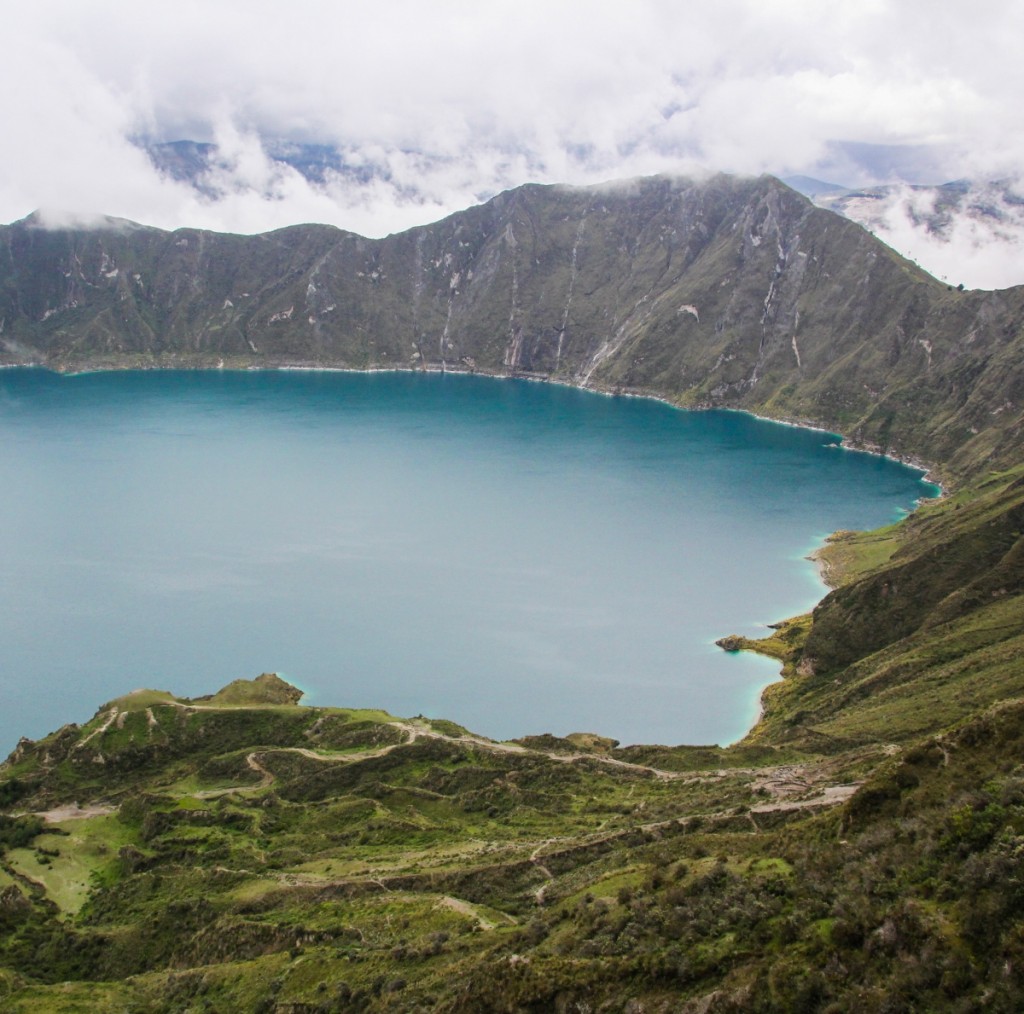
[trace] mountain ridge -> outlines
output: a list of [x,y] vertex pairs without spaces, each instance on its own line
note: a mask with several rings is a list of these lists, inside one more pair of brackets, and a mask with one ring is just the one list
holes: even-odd
[[[603,390],[651,394],[686,407],[731,407],[835,428],[858,446],[945,465],[952,476],[971,471],[971,437],[996,463],[1010,464],[1007,433],[1020,431],[1020,375],[1014,363],[1024,289],[961,293],[938,282],[854,225],[818,209],[771,177],[745,181],[719,175],[703,182],[662,176],[587,188],[529,184],[435,223],[373,241],[327,226],[294,226],[252,238],[200,232],[39,230],[24,222],[0,228],[0,357],[7,363],[34,362],[60,369],[159,365],[451,369],[553,379]],[[927,417],[914,409],[922,382],[932,388]],[[994,419],[970,399],[975,392],[1004,410]],[[938,413],[933,404],[940,396],[954,405]]]

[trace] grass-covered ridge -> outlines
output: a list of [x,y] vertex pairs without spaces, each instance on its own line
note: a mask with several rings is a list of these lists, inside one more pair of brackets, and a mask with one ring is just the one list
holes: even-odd
[[766,642],[728,642],[727,647],[761,650],[783,661],[785,680],[766,689],[767,714],[749,739],[799,743],[827,751],[879,740],[899,743],[958,724],[994,702],[1024,695],[1024,608],[1021,559],[1024,512],[1024,468],[995,473],[949,497],[925,505],[901,524],[872,533],[844,533],[823,551],[838,586],[807,616],[788,622]]

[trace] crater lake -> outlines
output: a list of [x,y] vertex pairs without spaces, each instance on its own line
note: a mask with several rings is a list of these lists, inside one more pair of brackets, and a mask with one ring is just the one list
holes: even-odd
[[562,386],[464,375],[313,372],[110,372],[67,376],[21,368],[0,371],[0,695],[0,749],[10,750],[22,734],[37,738],[67,721],[85,722],[104,701],[144,685],[190,696],[211,692],[231,680],[273,670],[306,691],[306,704],[385,708],[396,715],[446,717],[493,738],[590,730],[629,743],[723,743],[739,738],[756,719],[760,691],[779,671],[771,659],[722,653],[712,642],[727,633],[763,636],[766,624],[806,610],[826,592],[807,556],[836,528],[873,528],[893,521],[935,490],[914,470],[888,459],[839,449],[837,436],[725,411],[685,412],[653,400],[609,397]]

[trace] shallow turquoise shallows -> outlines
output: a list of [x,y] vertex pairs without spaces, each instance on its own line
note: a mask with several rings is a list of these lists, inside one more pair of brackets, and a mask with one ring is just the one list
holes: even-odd
[[557,386],[465,376],[275,372],[121,372],[62,377],[40,370],[0,370],[0,750],[91,715],[99,703],[143,685],[196,696],[233,680],[275,670],[307,692],[307,703],[384,708],[396,714],[446,717],[495,738],[589,730],[630,742],[727,743],[742,735],[756,718],[759,692],[779,668],[768,660],[722,653],[712,642],[726,633],[761,635],[765,624],[809,608],[824,592],[806,555],[832,530],[888,524],[933,489],[914,471],[886,459],[839,450],[836,437],[727,412],[682,412],[651,400],[611,398]]

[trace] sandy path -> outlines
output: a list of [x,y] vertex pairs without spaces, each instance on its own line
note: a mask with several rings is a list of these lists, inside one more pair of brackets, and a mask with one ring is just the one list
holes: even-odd
[[57,823],[70,820],[84,819],[93,817],[110,815],[117,810],[113,806],[97,804],[81,808],[77,803],[64,805],[44,812],[34,813],[48,823]]
[[[480,914],[476,906],[463,900],[449,896],[445,896],[440,899],[438,904],[475,920],[483,930],[494,930],[498,924]],[[511,916],[505,915],[505,925],[517,925],[517,921]]]

